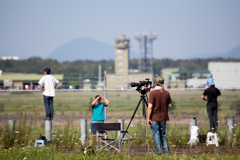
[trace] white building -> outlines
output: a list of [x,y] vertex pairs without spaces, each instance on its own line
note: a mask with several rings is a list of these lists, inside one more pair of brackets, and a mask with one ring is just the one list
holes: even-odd
[[196,75],[196,77],[188,79],[186,79],[186,86],[189,88],[206,88],[207,84],[206,82],[206,78],[202,79],[204,78],[200,78],[200,80]]
[[19,60],[19,57],[17,56],[2,56],[2,60]]
[[216,87],[221,88],[240,88],[240,62],[209,62],[208,65],[208,69],[212,75],[213,80],[214,78],[214,82],[216,86]]

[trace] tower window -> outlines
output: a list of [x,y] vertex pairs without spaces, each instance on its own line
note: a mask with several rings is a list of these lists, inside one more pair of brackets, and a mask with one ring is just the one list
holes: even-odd
[[124,51],[121,49],[117,49],[117,53],[122,53]]
[[122,65],[123,64],[122,61],[118,61],[118,65]]
[[122,59],[124,57],[120,54],[118,55],[117,56],[118,59]]
[[117,68],[117,71],[122,72],[124,70],[121,68]]

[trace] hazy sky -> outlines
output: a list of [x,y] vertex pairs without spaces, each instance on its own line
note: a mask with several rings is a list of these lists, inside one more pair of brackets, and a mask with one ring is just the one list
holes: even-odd
[[77,38],[88,37],[105,43],[114,44],[114,38],[124,34],[131,39],[131,46],[134,51],[138,52],[138,41],[134,39],[134,33],[139,32],[144,32],[155,31],[159,37],[154,41],[154,58],[179,58],[188,56],[190,57],[199,54],[205,54],[224,53],[232,49],[240,44],[240,0],[133,0],[36,0],[0,0],[0,55],[15,56],[21,55],[25,57],[36,56],[45,57],[64,44]]

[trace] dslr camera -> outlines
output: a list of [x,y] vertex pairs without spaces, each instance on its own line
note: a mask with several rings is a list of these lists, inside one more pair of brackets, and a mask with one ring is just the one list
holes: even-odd
[[148,80],[150,79],[148,78],[144,80],[147,80],[145,81],[139,81],[139,83],[131,82],[131,87],[137,87],[136,90],[140,93],[144,94],[150,91],[152,87],[152,82]]

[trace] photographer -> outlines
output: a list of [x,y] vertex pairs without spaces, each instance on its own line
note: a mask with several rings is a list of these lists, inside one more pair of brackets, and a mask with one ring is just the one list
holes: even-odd
[[[210,78],[209,78],[206,80],[208,88],[205,90],[204,91],[202,96],[202,100],[208,101],[207,104],[207,111],[209,119],[210,124],[210,128],[209,132],[216,131],[218,126],[218,120],[217,116],[218,104],[217,97],[221,95],[221,92],[217,89],[219,88],[215,88],[214,81],[214,79]],[[207,96],[207,99],[204,97]]]
[[151,129],[154,138],[155,150],[159,154],[157,155],[161,155],[161,144],[163,145],[163,149],[165,154],[170,154],[169,149],[169,148],[165,133],[166,127],[166,123],[169,119],[168,112],[168,108],[171,108],[171,105],[172,101],[170,95],[168,91],[164,90],[163,83],[164,85],[164,79],[159,76],[154,79],[155,81],[155,86],[154,90],[150,92],[149,97],[149,101],[147,118],[147,122]]

